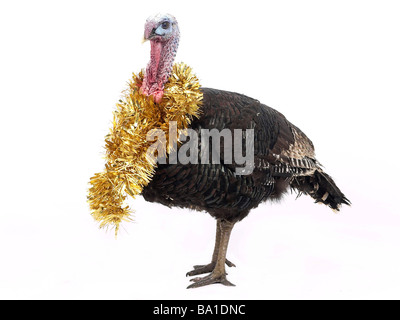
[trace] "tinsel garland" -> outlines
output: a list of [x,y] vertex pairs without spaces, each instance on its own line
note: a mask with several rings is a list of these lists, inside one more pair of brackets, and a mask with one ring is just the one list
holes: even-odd
[[[128,87],[123,93],[123,97],[117,104],[114,113],[113,125],[105,140],[106,158],[105,170],[100,173],[96,173],[90,180],[88,200],[92,216],[100,223],[100,227],[114,226],[116,236],[121,222],[132,220],[130,207],[124,204],[126,193],[134,197],[140,194],[142,190],[151,180],[157,165],[155,159],[148,156],[147,150],[155,141],[147,141],[146,136],[151,129],[160,129],[164,132],[166,141],[169,141],[169,123],[175,120],[178,131],[186,129],[194,117],[198,117],[201,103],[203,97],[197,77],[192,73],[192,69],[183,63],[174,64],[171,75],[164,88],[164,93],[161,103],[155,103],[152,98],[139,93],[143,78],[143,71],[137,75],[133,74]],[[164,152],[168,153],[172,150],[167,144]]]

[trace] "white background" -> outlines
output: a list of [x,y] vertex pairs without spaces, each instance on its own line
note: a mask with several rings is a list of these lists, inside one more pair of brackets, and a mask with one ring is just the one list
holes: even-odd
[[[398,299],[400,286],[398,183],[399,176],[398,109],[400,105],[400,9],[398,1],[152,1],[1,1],[0,8],[1,197],[0,214],[0,299],[248,299]],[[181,42],[177,58],[193,67],[203,85],[243,93],[279,110],[314,141],[317,157],[354,205],[337,214],[305,197],[295,200],[295,194],[288,194],[280,204],[263,204],[234,228],[227,257],[238,265],[228,270],[229,280],[236,284],[235,288],[215,285],[188,291],[189,279],[184,276],[194,264],[209,263],[214,243],[215,222],[208,214],[168,208],[146,202],[140,197],[128,203],[136,210],[134,223],[125,223],[116,241],[112,231],[99,230],[89,213],[86,199],[89,177],[105,168],[102,156],[104,141],[112,120],[112,110],[132,73],[145,67],[149,58],[149,44],[141,44],[145,19],[156,12],[168,12],[178,17],[181,33]]]

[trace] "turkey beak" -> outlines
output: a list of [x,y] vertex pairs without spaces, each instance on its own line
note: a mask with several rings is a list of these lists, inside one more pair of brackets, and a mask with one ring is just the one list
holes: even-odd
[[148,32],[145,32],[142,43],[143,43],[148,40],[151,40],[154,36],[158,35],[156,33],[156,28],[153,28],[149,34],[145,34]]

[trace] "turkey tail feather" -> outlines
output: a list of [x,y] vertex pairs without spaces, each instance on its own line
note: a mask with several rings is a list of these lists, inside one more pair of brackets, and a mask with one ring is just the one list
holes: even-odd
[[291,182],[291,187],[298,190],[300,195],[304,193],[310,195],[314,199],[316,203],[322,203],[330,207],[331,209],[339,211],[342,204],[351,205],[351,203],[336,185],[332,178],[327,174],[320,169],[317,169],[312,175],[308,176],[303,176],[297,177]]

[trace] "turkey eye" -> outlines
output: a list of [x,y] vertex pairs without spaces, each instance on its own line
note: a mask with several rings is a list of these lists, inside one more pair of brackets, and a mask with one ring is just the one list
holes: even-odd
[[171,24],[167,21],[166,21],[162,23],[162,28],[164,29],[168,29],[170,25]]

